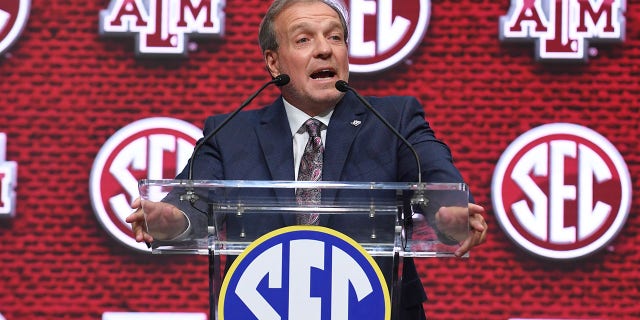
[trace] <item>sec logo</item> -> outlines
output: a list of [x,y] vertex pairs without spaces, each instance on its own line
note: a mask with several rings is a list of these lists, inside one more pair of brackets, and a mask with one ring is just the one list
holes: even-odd
[[132,236],[131,226],[123,220],[133,211],[130,205],[133,200],[139,196],[138,183],[139,179],[173,179],[177,174],[187,163],[196,142],[202,135],[202,131],[195,126],[184,121],[171,118],[148,118],[131,123],[119,130],[107,140],[96,156],[90,175],[90,197],[95,214],[105,230],[114,238],[129,247],[146,252],[150,252],[146,245],[137,243]]
[[430,16],[430,0],[352,0],[348,1],[350,26],[349,33],[349,43],[350,71],[356,73],[368,73],[380,71],[396,65],[413,52],[420,44],[426,32]]
[[565,123],[542,125],[527,132],[514,141],[505,151],[497,163],[492,182],[493,205],[498,222],[509,237],[524,249],[538,256],[558,260],[584,257],[607,245],[621,230],[629,214],[632,190],[629,171],[621,155],[609,141],[593,130],[577,125]]
[[391,312],[389,291],[381,271],[370,255],[355,241],[343,234],[331,229],[315,226],[293,226],[272,231],[254,242],[234,261],[227,274],[221,288],[218,309],[219,319],[288,319],[292,320],[349,319],[390,319]]
[[0,54],[5,53],[8,49],[19,37],[28,19],[31,1],[29,0],[9,0],[7,1],[0,1]]

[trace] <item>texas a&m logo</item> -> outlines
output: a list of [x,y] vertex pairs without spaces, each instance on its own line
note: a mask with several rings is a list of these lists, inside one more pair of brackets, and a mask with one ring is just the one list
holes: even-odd
[[16,195],[15,190],[17,182],[17,163],[14,161],[5,161],[6,151],[6,133],[0,133],[0,218],[6,217],[7,218],[15,217],[16,203]]
[[492,192],[495,214],[500,225],[509,237],[526,250],[536,255],[552,259],[571,259],[586,256],[606,246],[623,227],[630,210],[632,189],[629,171],[621,155],[609,141],[593,130],[565,122],[540,126],[525,133],[510,144],[497,163],[492,182]]
[[390,294],[382,272],[376,262],[357,242],[343,234],[328,228],[316,226],[291,226],[272,231],[253,242],[233,263],[226,275],[221,288],[217,316],[222,320],[249,319],[284,319],[297,320],[350,319],[389,320],[391,315]]
[[536,60],[547,61],[572,60],[583,61],[588,60],[588,42],[620,42],[624,40],[625,32],[625,22],[626,0],[512,0],[508,14],[500,18],[500,27],[499,32],[501,41],[517,40],[536,40]]
[[0,55],[7,51],[10,46],[18,39],[23,29],[27,22],[30,10],[31,0],[9,0],[5,1],[0,1]]
[[147,252],[151,251],[143,244],[137,243],[132,235],[130,224],[126,223],[124,219],[132,212],[131,202],[139,196],[138,183],[139,179],[173,179],[177,174],[187,164],[197,139],[202,137],[202,131],[194,125],[181,120],[170,118],[147,118],[132,123],[119,130],[107,140],[98,153],[94,162],[90,176],[90,197],[94,212],[105,230],[113,237],[129,247]]
[[187,55],[186,45],[190,34],[195,37],[215,37],[224,35],[224,12],[225,0],[111,0],[109,8],[100,12],[100,35],[115,35],[126,34],[135,35],[136,41],[136,55]]

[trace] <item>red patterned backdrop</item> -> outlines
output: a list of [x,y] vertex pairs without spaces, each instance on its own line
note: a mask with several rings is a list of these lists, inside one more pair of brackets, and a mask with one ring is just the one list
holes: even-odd
[[[106,233],[95,217],[87,194],[91,165],[104,142],[121,127],[143,118],[161,116],[182,119],[200,127],[206,115],[228,112],[268,78],[257,46],[256,31],[268,1],[252,0],[226,0],[226,34],[220,39],[194,41],[197,46],[185,59],[136,59],[133,38],[103,38],[98,35],[99,11],[108,7],[108,1],[33,1],[29,20],[18,42],[0,58],[0,131],[7,134],[7,160],[18,162],[17,217],[0,221],[0,313],[7,319],[100,319],[104,311],[169,311],[208,312],[206,257],[147,255],[125,248]],[[607,249],[577,261],[553,262],[531,256],[520,249],[502,232],[492,214],[491,179],[496,162],[510,142],[531,128],[553,122],[571,122],[592,128],[613,142],[628,164],[634,189],[640,188],[636,178],[640,167],[640,0],[628,0],[625,42],[595,46],[599,52],[585,64],[543,64],[535,61],[533,44],[502,44],[498,38],[498,20],[509,10],[510,1],[468,0],[449,1],[433,0],[431,18],[427,33],[417,50],[398,66],[373,76],[353,75],[350,84],[366,95],[414,95],[424,104],[427,117],[441,138],[452,147],[455,160],[469,184],[477,201],[488,209],[489,241],[473,252],[470,259],[425,259],[418,263],[430,299],[425,305],[430,319],[578,318],[583,319],[640,319],[640,221],[637,208],[640,202],[635,198],[626,225]],[[271,88],[254,101],[254,107],[270,102],[278,92]]]

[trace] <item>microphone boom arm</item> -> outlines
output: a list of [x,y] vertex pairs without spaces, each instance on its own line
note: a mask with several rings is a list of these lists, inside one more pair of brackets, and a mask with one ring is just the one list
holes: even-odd
[[358,99],[385,125],[389,130],[393,132],[395,136],[399,138],[410,150],[413,154],[416,161],[418,178],[418,183],[421,184],[422,182],[422,174],[421,165],[418,154],[411,144],[390,124],[388,122],[379,112],[372,107],[370,103],[359,94],[343,80],[336,81],[336,89],[342,92],[350,91],[355,94]]
[[216,128],[201,140],[201,142],[196,145],[189,160],[189,165],[188,180],[193,180],[193,172],[194,160],[197,153],[204,143],[219,132],[223,127],[243,109],[252,102],[255,97],[259,94],[268,86],[272,84],[276,84],[279,87],[283,86],[289,83],[290,77],[286,74],[282,74],[277,76],[272,80],[264,84],[248,98],[233,112]]

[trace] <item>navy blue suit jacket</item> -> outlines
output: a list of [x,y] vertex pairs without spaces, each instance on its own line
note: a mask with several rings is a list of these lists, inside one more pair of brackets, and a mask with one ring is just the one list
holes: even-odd
[[[262,109],[241,112],[203,146],[195,156],[193,179],[235,180],[295,180],[291,132],[282,100],[278,98],[274,103]],[[323,181],[414,182],[418,179],[414,155],[352,94],[348,92],[335,108],[327,130],[322,177]],[[462,177],[453,164],[449,148],[435,137],[434,133],[426,121],[422,106],[413,97],[388,97],[382,98],[368,97],[370,104],[413,145],[420,158],[423,180],[427,182],[463,182]],[[228,115],[210,116],[205,122],[204,131],[205,136],[220,124]],[[187,178],[186,169],[177,178]],[[360,125],[353,125],[354,121],[359,121]]]

